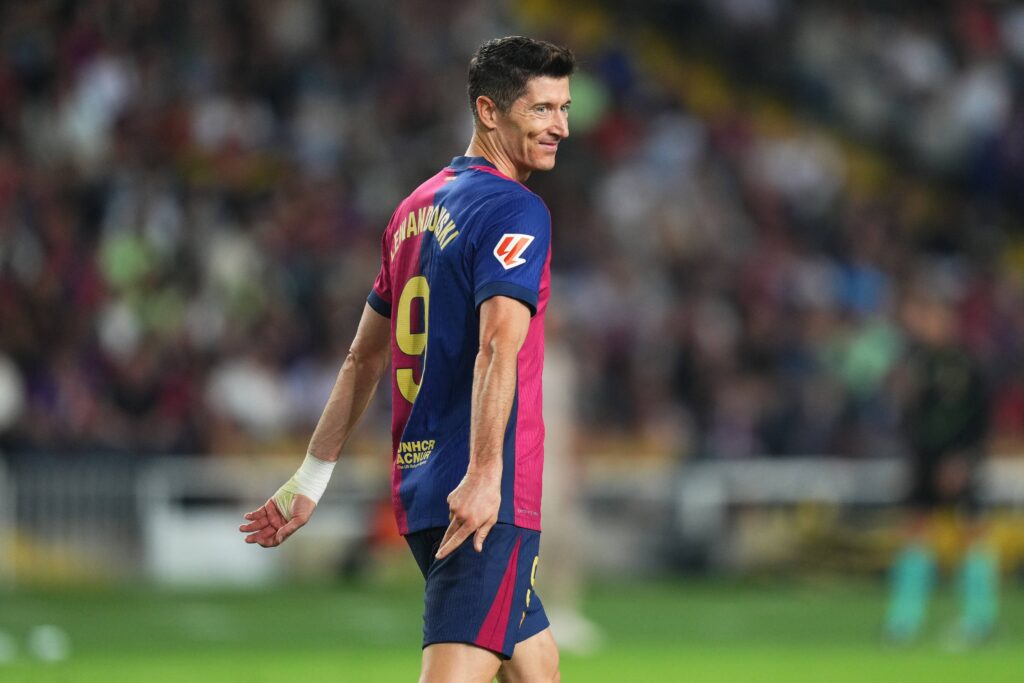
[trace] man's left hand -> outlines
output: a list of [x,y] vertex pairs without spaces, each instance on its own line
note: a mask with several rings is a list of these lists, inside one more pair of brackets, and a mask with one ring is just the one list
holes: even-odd
[[443,537],[435,557],[441,560],[459,547],[470,535],[474,535],[474,547],[477,552],[482,552],[484,542],[489,532],[496,522],[501,500],[500,489],[501,481],[500,477],[475,476],[467,474],[456,488],[449,494],[447,501],[449,505],[451,522]]

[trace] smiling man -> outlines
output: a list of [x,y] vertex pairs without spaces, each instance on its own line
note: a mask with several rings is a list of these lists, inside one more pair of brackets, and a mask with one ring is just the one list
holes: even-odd
[[482,44],[469,64],[468,93],[475,124],[469,149],[399,204],[383,236],[381,269],[370,294],[357,332],[299,471],[269,501],[246,516],[246,542],[276,547],[309,520],[347,438],[391,360],[393,462],[392,497],[396,521],[426,579],[422,682],[559,680],[557,649],[535,586],[539,549],[544,429],[541,413],[544,319],[549,294],[550,216],[543,201],[523,185],[533,171],[553,169],[559,144],[568,136],[569,78],[576,66],[572,52],[559,46],[522,37],[507,37]]

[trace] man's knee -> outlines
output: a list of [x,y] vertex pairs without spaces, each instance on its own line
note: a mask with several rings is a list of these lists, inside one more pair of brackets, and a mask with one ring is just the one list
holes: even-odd
[[561,678],[557,656],[552,663],[540,663],[535,666],[512,667],[507,661],[500,669],[497,676],[499,683],[534,683],[545,682],[560,683]]
[[550,672],[550,676],[549,680],[553,683],[559,683],[561,679],[560,676],[560,665],[558,653],[556,648],[553,659],[549,665],[548,671]]
[[560,657],[558,649],[553,642],[547,660],[547,671],[550,672],[550,680],[556,683],[560,680]]
[[504,683],[534,683],[538,681],[560,681],[560,658],[558,648],[548,628],[544,631],[518,644],[511,659],[503,663],[499,672],[499,682]]

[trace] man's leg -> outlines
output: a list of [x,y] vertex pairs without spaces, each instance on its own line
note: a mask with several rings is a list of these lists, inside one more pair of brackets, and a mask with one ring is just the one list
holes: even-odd
[[959,625],[961,637],[970,643],[978,643],[990,635],[994,628],[998,612],[998,585],[999,581],[998,558],[995,548],[979,540],[969,548],[963,561],[959,578],[963,604],[963,610]]
[[976,478],[975,470],[981,461],[978,457],[966,461],[971,471],[959,501],[964,515],[966,550],[959,576],[959,586],[963,602],[963,609],[958,626],[958,636],[964,645],[978,645],[992,634],[998,617],[999,567],[998,549],[989,537],[989,527],[975,486]]
[[420,683],[450,683],[456,681],[460,683],[491,683],[498,671],[501,661],[497,655],[488,650],[464,643],[435,643],[423,649]]
[[913,640],[920,632],[927,609],[927,604],[935,583],[936,565],[934,554],[925,543],[912,542],[899,552],[891,568],[890,581],[890,596],[885,625],[885,636],[893,642],[904,643]]
[[500,683],[547,683],[560,681],[559,662],[559,652],[549,627],[516,645],[512,657],[502,663],[498,676]]
[[938,457],[932,453],[918,452],[909,461],[911,486],[908,496],[903,545],[895,557],[890,570],[890,592],[883,634],[890,641],[899,644],[909,643],[919,635],[926,615],[927,607],[937,579],[936,559],[929,537],[935,509],[942,504],[943,497],[938,489]]

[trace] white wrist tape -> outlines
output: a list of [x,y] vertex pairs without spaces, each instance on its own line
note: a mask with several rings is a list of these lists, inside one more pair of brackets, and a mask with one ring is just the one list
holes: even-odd
[[318,503],[324,492],[330,479],[336,463],[332,461],[325,461],[315,457],[311,454],[307,454],[302,464],[292,477],[277,492],[273,497],[280,512],[287,521],[291,519],[291,504],[295,494],[300,494],[312,499],[314,503]]
[[301,494],[311,498],[316,504],[320,500],[330,480],[336,462],[322,460],[308,453],[302,464],[295,474],[292,479],[295,483],[295,493]]

